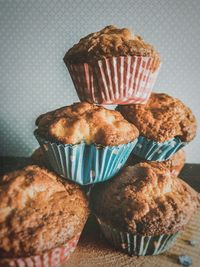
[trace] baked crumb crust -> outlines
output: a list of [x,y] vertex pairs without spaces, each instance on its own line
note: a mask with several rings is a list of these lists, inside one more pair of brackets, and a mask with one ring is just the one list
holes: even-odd
[[77,144],[84,141],[88,144],[94,143],[106,146],[115,146],[128,143],[134,140],[138,137],[139,133],[137,128],[126,120],[123,117],[120,113],[114,110],[110,110],[103,107],[91,104],[86,102],[76,103],[70,106],[63,107],[59,109],[49,112],[38,117],[36,121],[36,125],[38,126],[37,133],[42,137],[48,140],[62,143],[67,144]]
[[89,213],[87,200],[84,194],[78,186],[69,182],[63,182],[58,176],[44,168],[35,165],[31,165],[21,169],[7,174],[0,178],[0,258],[22,257],[32,255],[37,255],[43,252],[59,246],[67,242],[76,235],[81,232],[87,219]]
[[118,105],[117,110],[121,112],[125,119],[132,123],[139,129],[140,135],[158,142],[163,142],[175,137],[179,137],[183,142],[189,142],[195,137],[197,125],[195,117],[189,107],[188,107],[178,99],[163,93],[152,93],[147,103],[146,104],[124,105]]
[[152,235],[169,234],[174,233],[184,228],[187,223],[196,209],[200,204],[200,199],[197,193],[188,185],[182,180],[171,175],[169,171],[164,167],[151,163],[151,166],[147,163],[139,163],[138,165],[125,167],[121,172],[108,182],[97,185],[93,188],[91,196],[94,213],[107,224],[122,231],[150,236]]
[[184,150],[182,149],[181,149],[173,155],[172,156],[171,158],[165,161],[160,161],[162,162],[156,161],[147,161],[135,155],[130,155],[130,156],[126,163],[127,166],[132,166],[137,164],[138,163],[142,162],[146,162],[150,165],[152,164],[154,165],[163,166],[167,168],[170,172],[172,176],[173,175],[178,176],[184,165],[186,160],[186,154]]
[[105,58],[121,56],[132,56],[132,55],[148,57],[153,57],[155,60],[155,69],[159,68],[160,62],[160,57],[158,53],[153,46],[147,43],[139,36],[133,35],[129,29],[125,28],[120,29],[113,25],[110,25],[97,32],[92,33],[83,38],[76,44],[70,49],[69,49],[65,55],[64,60],[65,63],[78,63],[91,62]]

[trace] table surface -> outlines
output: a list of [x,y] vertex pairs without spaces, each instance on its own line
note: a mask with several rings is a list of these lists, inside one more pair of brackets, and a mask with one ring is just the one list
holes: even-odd
[[[61,267],[90,267],[103,266],[107,267],[114,266],[155,267],[176,267],[181,266],[178,262],[178,255],[187,255],[191,257],[193,262],[192,267],[200,267],[200,233],[199,229],[200,221],[200,210],[198,210],[189,223],[186,228],[177,239],[173,247],[166,252],[160,255],[155,256],[135,257],[137,256],[132,257],[117,251],[111,247],[103,237],[93,216],[90,216],[79,241],[77,248],[68,261]],[[179,176],[200,193],[200,164],[185,164],[184,168]],[[0,157],[0,174],[22,167],[30,163],[30,159],[28,158]],[[194,240],[197,242],[195,246],[191,246],[187,240]]]

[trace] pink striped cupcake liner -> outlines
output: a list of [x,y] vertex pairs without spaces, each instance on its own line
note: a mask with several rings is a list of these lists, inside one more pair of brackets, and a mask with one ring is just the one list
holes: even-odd
[[65,244],[59,247],[53,249],[44,253],[44,254],[21,258],[4,259],[0,259],[0,266],[17,267],[58,267],[69,259],[70,255],[75,249],[77,245],[80,235],[79,233],[78,235],[73,238]]
[[146,103],[151,93],[157,77],[160,67],[155,70],[156,63],[156,59],[150,57],[136,56],[122,56],[118,57],[105,58],[101,60],[88,63],[71,64],[67,64],[68,69],[75,87],[80,100],[98,104],[111,104],[115,105],[117,104]]

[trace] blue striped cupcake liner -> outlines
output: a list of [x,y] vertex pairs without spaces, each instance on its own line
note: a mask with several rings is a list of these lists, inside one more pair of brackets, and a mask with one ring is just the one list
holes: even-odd
[[139,136],[137,143],[132,152],[133,154],[138,156],[146,160],[153,161],[164,161],[168,159],[180,149],[186,145],[187,144],[186,142],[182,142],[178,137],[173,138],[167,141],[159,143],[153,140],[148,139],[142,136]]
[[166,234],[155,236],[146,236],[118,231],[118,230],[104,223],[99,219],[97,218],[98,221],[102,232],[109,243],[117,249],[131,256],[157,255],[162,253],[169,249],[173,244],[179,233],[179,232],[172,234]]
[[117,146],[102,146],[94,144],[89,145],[84,142],[75,145],[67,144],[57,144],[57,143],[48,141],[42,138],[35,133],[36,138],[44,151],[51,166],[53,170],[63,177],[71,180],[81,185],[95,184],[96,183],[105,181],[113,177],[124,165],[137,142],[137,139],[130,143]]

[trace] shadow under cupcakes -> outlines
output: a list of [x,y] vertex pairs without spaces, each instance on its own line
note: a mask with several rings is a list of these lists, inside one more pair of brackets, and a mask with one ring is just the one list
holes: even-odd
[[167,160],[178,151],[195,138],[197,125],[195,117],[190,109],[178,99],[172,97],[163,93],[152,93],[147,103],[143,105],[138,104],[134,105],[117,106],[116,110],[118,110],[127,120],[135,125],[139,130],[140,134],[138,138],[138,141],[132,152],[135,155],[148,161],[163,161]]
[[91,193],[91,208],[96,217],[102,232],[110,244],[117,249],[131,256],[135,256],[156,255],[164,252],[172,246],[178,235],[190,219],[197,207],[200,207],[200,200],[197,193],[188,185],[180,179],[170,175],[169,171],[164,167],[155,164],[151,165],[147,163],[141,163],[134,166],[126,167],[111,180],[105,183],[94,186]]

